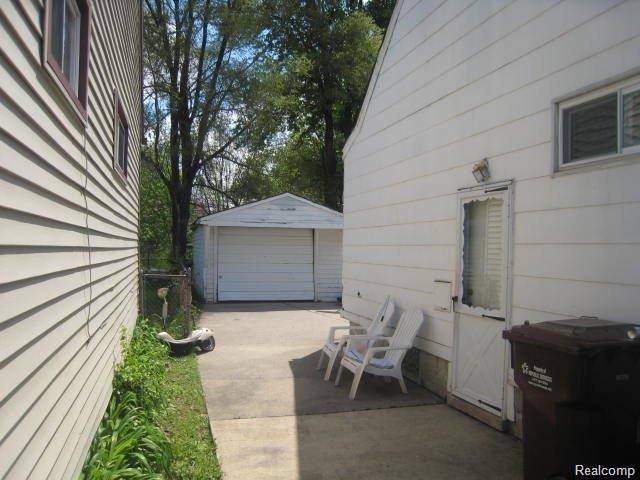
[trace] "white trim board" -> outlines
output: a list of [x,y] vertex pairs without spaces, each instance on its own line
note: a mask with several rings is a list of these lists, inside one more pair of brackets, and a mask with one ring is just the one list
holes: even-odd
[[[282,228],[307,228],[330,229],[342,229],[343,221],[343,214],[324,206],[290,193],[286,193],[236,207],[200,218],[196,223],[200,225],[219,226],[236,226]],[[269,208],[269,204],[273,204],[273,208]],[[255,210],[252,215],[251,210]]]

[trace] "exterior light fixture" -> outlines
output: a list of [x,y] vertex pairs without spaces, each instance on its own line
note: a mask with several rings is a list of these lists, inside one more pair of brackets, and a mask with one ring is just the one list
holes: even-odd
[[484,182],[490,178],[489,166],[486,158],[481,161],[473,165],[472,173],[476,181],[480,183]]

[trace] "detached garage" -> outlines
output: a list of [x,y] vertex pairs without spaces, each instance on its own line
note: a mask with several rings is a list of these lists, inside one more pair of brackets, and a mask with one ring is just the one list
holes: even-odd
[[334,301],[342,295],[342,237],[343,217],[341,213],[292,194],[286,193],[200,218],[196,223],[193,236],[193,280],[196,290],[207,302],[230,301],[276,301],[281,300]]

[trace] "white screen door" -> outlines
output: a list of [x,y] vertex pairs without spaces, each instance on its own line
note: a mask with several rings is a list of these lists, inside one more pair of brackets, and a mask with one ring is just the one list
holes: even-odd
[[498,416],[503,416],[505,383],[505,360],[506,344],[502,337],[502,332],[506,327],[508,287],[510,194],[508,186],[460,194],[459,200],[458,265],[457,272],[455,312],[455,337],[452,388],[453,394]]

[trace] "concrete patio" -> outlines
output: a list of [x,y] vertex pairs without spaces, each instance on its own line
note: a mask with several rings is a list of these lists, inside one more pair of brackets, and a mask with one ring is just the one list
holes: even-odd
[[201,325],[214,330],[217,345],[215,351],[199,356],[199,366],[213,433],[218,446],[218,454],[226,480],[247,479],[406,479],[521,479],[521,443],[514,438],[498,432],[442,404],[441,400],[418,385],[408,382],[409,395],[402,395],[396,382],[386,383],[381,379],[365,375],[355,402],[347,399],[352,376],[345,371],[340,388],[322,380],[322,374],[315,369],[318,352],[330,326],[345,324],[334,305],[306,303],[252,303],[212,305],[202,316]]

